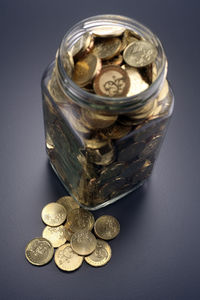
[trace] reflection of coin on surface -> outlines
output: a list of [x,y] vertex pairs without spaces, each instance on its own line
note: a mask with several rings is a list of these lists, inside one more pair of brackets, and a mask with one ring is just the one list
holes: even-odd
[[121,97],[126,96],[129,90],[130,84],[130,80],[125,70],[124,70],[119,66],[110,65],[102,68],[99,74],[95,77],[93,85],[94,91],[95,89],[96,94],[103,96],[110,97]]

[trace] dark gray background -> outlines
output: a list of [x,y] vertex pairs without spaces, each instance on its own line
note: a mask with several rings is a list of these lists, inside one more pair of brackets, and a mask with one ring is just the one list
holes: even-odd
[[[199,180],[200,161],[199,136],[199,56],[200,50],[199,31],[200,27],[199,8],[199,1],[124,0],[76,1],[53,1],[49,0],[33,1],[4,1],[0,0],[0,87],[1,91],[0,122],[1,137],[0,150],[1,166],[0,197],[1,201],[0,214],[1,229],[0,262],[0,299],[67,299],[80,300],[100,299],[129,300],[200,299],[200,239],[199,235],[200,217]],[[134,18],[148,26],[158,35],[164,46],[169,62],[169,78],[175,93],[175,112],[151,179],[144,187],[112,205],[95,213],[95,217],[104,214],[111,214],[117,217],[121,224],[121,234],[114,240],[110,242],[113,252],[112,258],[108,265],[99,269],[92,268],[85,263],[77,272],[65,273],[58,270],[53,261],[46,266],[40,268],[32,266],[25,260],[24,251],[25,246],[30,239],[41,234],[44,227],[40,217],[41,210],[45,204],[55,200],[66,193],[48,164],[44,144],[44,138],[40,83],[43,70],[53,58],[60,41],[67,30],[79,20],[94,15],[103,13],[112,13],[125,15]]]

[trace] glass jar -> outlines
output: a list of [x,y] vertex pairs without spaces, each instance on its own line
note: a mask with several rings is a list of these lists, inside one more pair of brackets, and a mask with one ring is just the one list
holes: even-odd
[[[167,60],[162,46],[158,38],[146,27],[132,19],[117,15],[99,15],[84,20],[77,24],[66,33],[56,54],[56,58],[45,70],[42,80],[42,87],[46,150],[52,167],[67,190],[81,206],[93,210],[109,204],[121,198],[142,185],[151,173],[166,131],[168,122],[172,114],[174,101],[172,91],[166,78],[167,74]],[[141,38],[150,42],[157,48],[157,56],[150,69],[152,81],[148,88],[134,96],[114,98],[93,94],[89,91],[78,86],[70,77],[66,70],[66,54],[80,39],[84,34],[104,30],[118,30],[119,26],[132,31]],[[143,68],[145,72],[149,72],[149,68]]]

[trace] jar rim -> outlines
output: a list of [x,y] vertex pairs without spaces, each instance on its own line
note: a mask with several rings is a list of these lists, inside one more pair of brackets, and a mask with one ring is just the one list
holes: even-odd
[[[59,47],[56,60],[57,68],[57,74],[58,80],[64,91],[73,100],[79,104],[97,110],[107,110],[110,112],[115,112],[120,110],[127,111],[139,108],[144,105],[150,100],[157,95],[165,79],[167,71],[167,61],[163,47],[158,37],[148,28],[139,22],[135,20],[125,16],[113,14],[110,15],[104,14],[102,15],[98,15],[87,18],[77,23],[67,31],[62,40]],[[147,89],[133,96],[125,97],[106,97],[90,93],[78,86],[68,75],[63,65],[61,55],[63,51],[66,51],[66,44],[68,50],[85,32],[89,32],[96,27],[101,27],[109,26],[123,26],[141,35],[151,42],[156,46],[158,53],[157,58],[160,65],[156,79],[151,83]]]

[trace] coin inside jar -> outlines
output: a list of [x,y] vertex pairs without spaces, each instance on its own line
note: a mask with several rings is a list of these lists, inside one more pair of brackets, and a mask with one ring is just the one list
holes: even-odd
[[70,243],[68,243],[61,246],[55,251],[55,255],[54,259],[57,266],[59,268],[64,271],[73,271],[77,269],[81,266],[83,261],[83,257],[74,252],[71,247]]
[[93,83],[93,87],[96,93],[97,94],[102,96],[113,97],[121,97],[126,96],[129,90],[130,84],[130,80],[128,75],[125,70],[124,70],[119,66],[109,65],[102,67],[102,68],[100,72],[95,78]]
[[109,240],[114,238],[119,234],[120,230],[120,225],[118,221],[115,217],[108,215],[103,215],[96,220],[94,227],[95,234],[100,238],[105,240]]
[[112,253],[110,245],[105,241],[98,239],[97,240],[97,244],[95,249],[93,253],[85,257],[85,261],[90,265],[95,267],[99,267],[104,265],[108,263],[111,258],[111,255]]
[[136,67],[143,67],[151,63],[156,59],[157,55],[157,50],[155,46],[149,42],[145,40],[140,40],[142,41],[135,41],[129,44],[126,48],[123,53],[123,56],[125,61],[129,66]]
[[81,87],[85,86],[86,85],[90,82],[101,67],[101,62],[99,58],[93,54],[91,53],[90,52],[87,56],[80,60],[75,64],[74,70],[72,76],[72,81],[73,79],[75,83]]
[[97,242],[95,237],[90,231],[86,230],[82,230],[75,232],[72,236],[70,242],[72,248],[77,254],[82,255],[88,255],[92,253],[95,250]]
[[30,263],[34,265],[41,266],[46,264],[52,259],[54,252],[54,250],[52,244],[46,239],[42,237],[40,238],[35,238],[30,241],[27,245],[25,249],[25,255],[27,259]]
[[112,58],[118,54],[119,54],[121,46],[121,40],[118,38],[115,37],[111,38],[102,38],[97,41],[99,42],[96,42],[94,48],[92,52],[98,57],[103,60],[107,60]]
[[66,209],[60,204],[54,202],[47,204],[43,209],[41,215],[43,221],[46,225],[53,226],[58,226],[62,224],[65,221],[66,217]]
[[118,116],[116,115],[103,115],[98,113],[94,111],[91,111],[86,109],[82,109],[81,111],[83,119],[84,120],[86,120],[87,124],[86,126],[88,126],[93,129],[96,128],[103,128],[108,127],[113,124],[116,120]]

